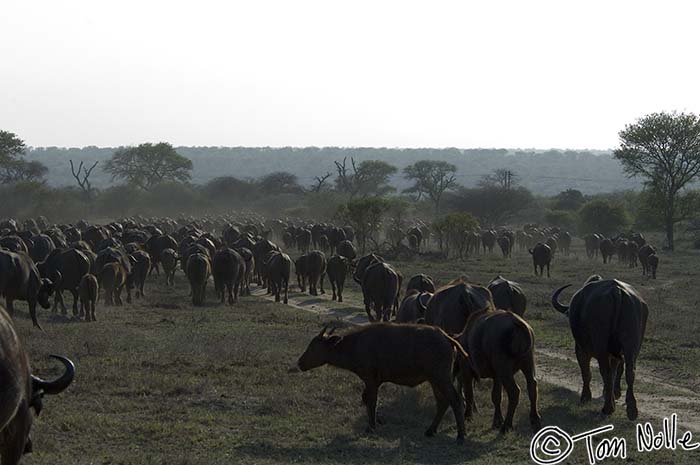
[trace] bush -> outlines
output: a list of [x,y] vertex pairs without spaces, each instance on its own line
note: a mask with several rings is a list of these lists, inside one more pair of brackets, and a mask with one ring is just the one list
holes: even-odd
[[606,235],[611,235],[625,229],[630,222],[629,214],[622,204],[604,200],[594,200],[585,204],[579,211],[579,232],[584,234],[591,233],[602,233]]

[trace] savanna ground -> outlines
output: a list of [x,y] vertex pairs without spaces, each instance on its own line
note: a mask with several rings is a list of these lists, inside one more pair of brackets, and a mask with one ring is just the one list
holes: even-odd
[[[340,320],[363,315],[359,289],[349,281],[345,303],[330,302],[330,292],[318,298],[292,293],[293,306],[280,305],[258,296],[245,297],[234,307],[214,303],[212,284],[208,289],[208,304],[203,308],[192,308],[184,275],[177,273],[175,289],[165,288],[162,275],[149,278],[146,298],[121,307],[98,306],[96,323],[77,322],[42,311],[39,316],[46,333],[32,329],[24,311],[17,318],[19,331],[29,349],[36,374],[49,377],[61,369],[46,358],[51,353],[67,354],[77,365],[76,382],[60,396],[47,398],[33,429],[34,453],[24,459],[23,464],[131,464],[411,463],[528,463],[531,432],[527,417],[528,404],[523,377],[517,378],[523,390],[515,419],[515,430],[504,437],[491,429],[490,380],[483,380],[477,390],[479,413],[467,427],[466,444],[456,445],[454,419],[449,409],[435,438],[422,436],[434,413],[434,399],[427,384],[414,389],[385,384],[379,393],[379,413],[384,422],[374,434],[365,433],[367,421],[361,401],[362,383],[353,374],[326,367],[303,373],[288,372],[323,323],[348,324]],[[601,259],[588,261],[578,240],[570,257],[555,256],[551,278],[533,276],[530,255],[516,250],[512,259],[504,259],[497,253],[441,262],[394,262],[406,278],[421,271],[444,283],[462,275],[484,284],[499,274],[523,284],[529,300],[525,317],[535,328],[541,412],[544,425],[556,425],[573,434],[611,423],[615,425],[614,434],[627,438],[628,456],[638,463],[697,463],[700,452],[668,451],[637,453],[633,423],[627,420],[622,399],[612,418],[601,417],[601,380],[593,367],[594,402],[579,407],[580,374],[574,361],[573,342],[565,317],[549,306],[552,289],[569,282],[578,286],[593,272],[625,280],[637,288],[650,305],[649,323],[639,363],[637,389],[641,419],[661,428],[661,417],[678,412],[681,428],[700,432],[700,395],[695,394],[699,383],[700,339],[697,311],[698,293],[697,251],[683,249],[672,255],[662,254],[658,280],[643,279],[640,268],[630,270],[615,261],[603,267]],[[567,463],[587,463],[584,444],[579,441]]]

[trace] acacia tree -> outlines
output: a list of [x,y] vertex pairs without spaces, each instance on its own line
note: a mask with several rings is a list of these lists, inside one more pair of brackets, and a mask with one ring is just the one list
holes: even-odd
[[379,160],[365,160],[358,164],[351,157],[351,166],[347,166],[347,156],[342,162],[334,161],[337,170],[336,185],[336,189],[341,192],[349,195],[350,198],[360,197],[365,198],[371,196],[380,196],[395,190],[389,183],[389,177],[397,171],[395,167],[386,162]]
[[145,143],[135,147],[126,147],[118,149],[106,163],[104,169],[112,175],[112,180],[121,179],[135,186],[147,191],[156,185],[164,181],[183,182],[190,180],[193,165],[191,160],[179,154],[169,143],[162,142],[157,144]]
[[440,205],[443,195],[446,191],[455,187],[456,183],[456,178],[454,174],[457,170],[456,166],[444,161],[422,160],[404,168],[403,172],[406,179],[414,181],[414,185],[402,192],[416,194],[417,200],[420,200],[422,195],[425,195],[434,203],[436,215],[439,211]]
[[684,194],[685,187],[700,175],[700,118],[692,113],[661,112],[646,115],[620,132],[620,148],[614,151],[614,155],[621,163],[628,176],[644,176],[646,186],[663,219],[669,249],[674,250],[674,225],[685,218],[679,200]]
[[11,183],[23,181],[39,181],[43,179],[49,170],[41,163],[37,161],[27,161],[23,159],[26,149],[25,143],[15,134],[8,131],[4,131],[0,130],[0,182],[5,183]]

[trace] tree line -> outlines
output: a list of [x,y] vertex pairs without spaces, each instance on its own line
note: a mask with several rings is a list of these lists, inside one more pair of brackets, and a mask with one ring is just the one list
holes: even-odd
[[[537,196],[520,183],[519,173],[507,165],[482,175],[476,185],[469,187],[458,181],[456,164],[443,160],[418,160],[399,169],[385,160],[360,160],[346,156],[333,162],[333,169],[304,183],[293,172],[278,170],[253,178],[218,176],[202,184],[192,184],[193,161],[165,142],[118,148],[100,167],[116,185],[105,189],[96,189],[90,179],[100,161],[69,161],[74,187],[53,188],[44,183],[48,170],[41,162],[26,159],[27,146],[20,137],[8,131],[0,131],[0,180],[4,197],[16,200],[0,209],[0,216],[13,216],[60,212],[79,217],[101,215],[124,215],[140,212],[179,214],[197,211],[218,212],[234,209],[251,209],[272,214],[321,220],[335,217],[371,225],[388,212],[403,219],[412,217],[437,218],[453,213],[467,213],[486,228],[518,221],[536,221],[564,227],[574,231],[611,233],[630,227],[664,230],[668,248],[673,249],[675,225],[694,218],[700,204],[700,195],[692,187],[700,174],[700,117],[691,113],[670,112],[647,115],[628,125],[619,134],[620,144],[613,154],[628,176],[643,179],[642,192],[631,191],[591,196],[571,187],[552,197]],[[398,189],[392,180],[400,176],[405,187]]]

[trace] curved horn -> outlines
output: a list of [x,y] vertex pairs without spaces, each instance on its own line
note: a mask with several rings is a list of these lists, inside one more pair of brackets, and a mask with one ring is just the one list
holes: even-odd
[[568,315],[569,307],[564,305],[560,303],[558,299],[561,292],[565,289],[571,286],[571,283],[556,290],[553,294],[551,300],[552,305],[555,309],[563,314]]
[[52,381],[46,381],[38,377],[31,375],[33,389],[35,393],[39,391],[51,395],[58,394],[66,389],[72,382],[75,376],[75,367],[72,361],[63,356],[55,355],[50,355],[50,357],[61,361],[65,367],[64,373],[58,378]]
[[317,336],[318,337],[322,337],[326,333],[328,326],[326,325],[324,325],[321,331]]

